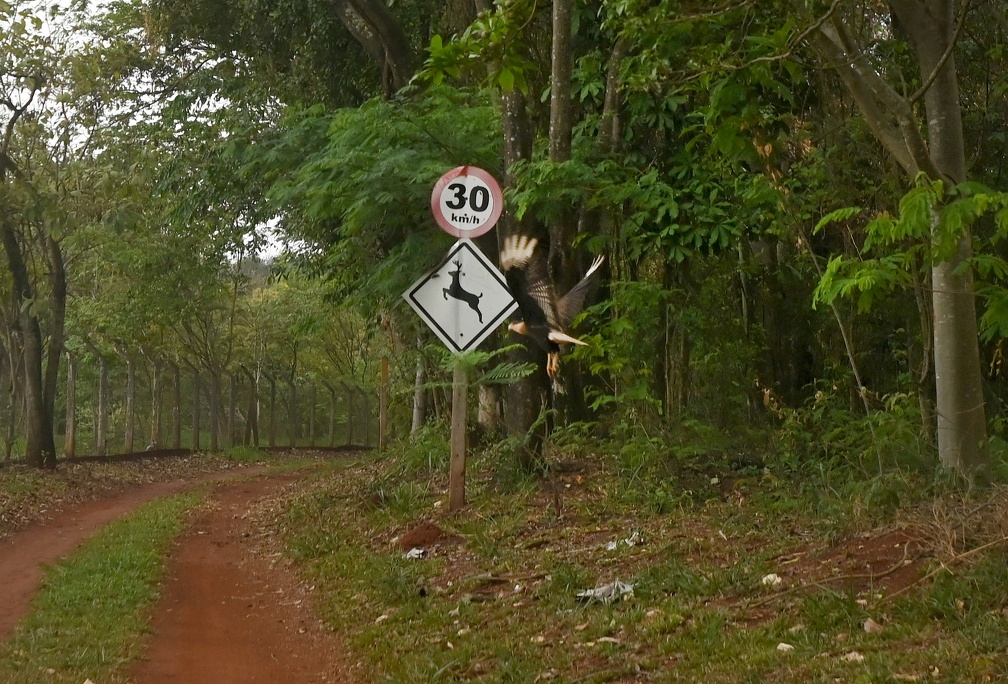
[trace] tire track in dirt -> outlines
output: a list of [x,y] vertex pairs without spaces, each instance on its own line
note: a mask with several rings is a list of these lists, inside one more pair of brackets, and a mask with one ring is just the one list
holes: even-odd
[[162,593],[151,622],[153,633],[145,653],[134,664],[131,675],[136,684],[160,684],[171,682],[219,684],[256,682],[277,683],[355,683],[340,640],[317,619],[311,609],[311,597],[289,569],[273,561],[249,512],[256,502],[273,495],[303,476],[295,473],[242,482],[219,484],[209,504],[173,548]]
[[261,471],[261,468],[243,468],[225,473],[213,473],[198,478],[155,483],[129,489],[116,495],[89,502],[59,514],[53,521],[30,526],[0,539],[0,643],[10,638],[17,624],[29,611],[31,601],[40,588],[45,568],[70,554],[85,541],[107,524],[142,505],[160,497],[171,495],[200,483],[245,476]]

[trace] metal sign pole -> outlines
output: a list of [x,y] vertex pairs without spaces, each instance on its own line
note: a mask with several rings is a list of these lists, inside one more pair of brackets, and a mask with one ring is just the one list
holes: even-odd
[[[445,173],[434,186],[431,197],[431,210],[437,224],[447,233],[459,239],[442,264],[416,281],[402,296],[456,356],[474,349],[500,325],[517,306],[503,275],[471,241],[491,230],[501,216],[503,200],[499,184],[489,173],[476,167],[460,166]],[[466,505],[465,474],[467,453],[468,373],[465,363],[457,356],[453,368],[449,477],[449,511],[458,511]]]

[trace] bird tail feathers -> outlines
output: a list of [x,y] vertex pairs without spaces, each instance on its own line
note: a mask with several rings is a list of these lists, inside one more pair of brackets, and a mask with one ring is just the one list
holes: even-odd
[[593,262],[586,273],[583,279],[587,279],[601,266],[605,259],[604,255],[599,255]]

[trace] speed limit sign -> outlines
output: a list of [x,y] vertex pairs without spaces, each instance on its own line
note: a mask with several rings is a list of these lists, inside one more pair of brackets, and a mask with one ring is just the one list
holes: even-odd
[[440,227],[451,235],[460,238],[474,238],[486,233],[496,224],[502,212],[503,202],[500,186],[490,174],[480,168],[469,166],[459,166],[444,174],[435,185],[431,197],[431,208],[435,219]]

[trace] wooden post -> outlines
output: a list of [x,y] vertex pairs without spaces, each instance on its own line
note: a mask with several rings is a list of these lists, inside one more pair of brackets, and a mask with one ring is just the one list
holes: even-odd
[[451,448],[449,474],[449,511],[453,512],[461,509],[466,504],[465,489],[465,475],[467,452],[467,396],[468,382],[467,371],[462,361],[456,360],[453,371],[451,430]]
[[389,361],[387,356],[383,356],[381,362],[381,374],[379,398],[379,434],[378,438],[379,442],[378,446],[380,451],[384,451],[387,445],[388,411],[387,401],[388,397]]
[[64,455],[68,458],[74,458],[76,441],[76,381],[77,361],[74,353],[67,351],[67,378],[66,421],[64,445]]

